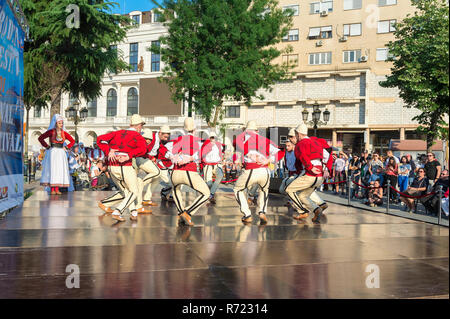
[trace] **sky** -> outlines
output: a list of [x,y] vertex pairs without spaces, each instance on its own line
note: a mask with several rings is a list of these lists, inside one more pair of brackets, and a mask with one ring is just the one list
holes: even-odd
[[111,2],[116,2],[120,5],[111,10],[115,13],[123,14],[128,13],[132,11],[138,10],[139,11],[146,11],[151,9],[154,7],[153,3],[149,0],[111,0]]

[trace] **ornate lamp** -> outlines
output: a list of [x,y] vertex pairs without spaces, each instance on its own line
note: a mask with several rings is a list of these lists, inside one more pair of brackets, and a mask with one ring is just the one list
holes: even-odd
[[330,118],[330,110],[329,112],[327,108],[323,113],[323,117],[325,122],[328,122]]
[[308,119],[308,112],[305,108],[302,112],[302,118],[304,123],[306,123]]

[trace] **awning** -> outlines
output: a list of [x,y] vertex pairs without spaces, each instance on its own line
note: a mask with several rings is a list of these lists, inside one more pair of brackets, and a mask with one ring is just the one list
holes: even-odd
[[[390,143],[389,148],[393,150],[394,151],[422,151],[426,152],[427,150],[427,146],[426,141],[422,140],[398,140],[393,139]],[[443,140],[438,140],[440,141],[436,141],[432,148],[433,151],[443,151]]]
[[307,36],[311,37],[315,37],[320,35],[321,28],[320,27],[318,28],[310,28],[309,35]]

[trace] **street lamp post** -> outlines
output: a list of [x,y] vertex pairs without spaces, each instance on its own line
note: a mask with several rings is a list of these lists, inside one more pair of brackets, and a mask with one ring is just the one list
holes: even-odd
[[313,126],[314,132],[314,136],[317,136],[317,131],[318,125],[326,125],[329,120],[330,116],[330,112],[326,109],[323,112],[323,118],[324,122],[320,121],[320,117],[322,113],[318,104],[314,104],[313,107],[312,117],[312,121],[308,122],[308,117],[309,113],[305,108],[302,112],[302,115],[303,121],[306,125],[307,121],[309,124]]
[[74,122],[75,128],[75,140],[77,144],[79,142],[78,137],[77,130],[77,126],[78,124],[86,119],[88,114],[88,111],[86,107],[83,107],[80,111],[79,106],[80,108],[80,104],[77,100],[65,110],[65,114],[67,119],[73,122]]

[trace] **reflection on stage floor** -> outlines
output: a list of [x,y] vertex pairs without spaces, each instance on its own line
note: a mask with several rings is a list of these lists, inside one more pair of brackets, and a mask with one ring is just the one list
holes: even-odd
[[[270,194],[267,225],[260,225],[253,207],[254,219],[251,225],[243,225],[240,220],[241,214],[233,195],[229,193],[217,194],[217,205],[204,205],[193,218],[194,227],[178,226],[174,203],[161,202],[155,196],[158,206],[153,208],[153,214],[141,214],[138,221],[117,222],[97,208],[97,202],[111,192],[81,192],[52,196],[42,191],[38,191],[30,198],[0,221],[0,298],[414,298],[440,296],[448,296],[449,274],[448,228],[334,204],[330,204],[320,223],[314,224],[310,217],[302,222],[292,219],[292,211],[285,207],[285,198]],[[80,289],[66,289],[67,265],[78,265],[80,272]],[[374,264],[378,268],[380,276],[379,288],[368,288],[367,279]],[[193,199],[193,194],[189,194],[187,199]]]

